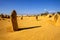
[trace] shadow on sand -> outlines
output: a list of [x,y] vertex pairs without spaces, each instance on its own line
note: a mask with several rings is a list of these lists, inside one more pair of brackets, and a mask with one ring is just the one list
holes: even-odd
[[22,28],[18,28],[17,32],[18,31],[20,31],[30,29],[41,27],[42,26],[34,26],[32,27]]

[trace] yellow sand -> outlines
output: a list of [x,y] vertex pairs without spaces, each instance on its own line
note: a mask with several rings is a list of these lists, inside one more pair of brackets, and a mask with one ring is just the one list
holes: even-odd
[[26,16],[27,17],[24,16],[22,21],[21,18],[22,17],[17,17],[18,24],[19,28],[23,28],[35,26],[41,26],[41,27],[30,29],[19,31],[14,32],[12,26],[11,19],[7,19],[3,20],[0,18],[1,19],[0,22],[0,40],[60,40],[60,15],[58,15],[58,17],[57,21],[54,20],[54,16],[53,16],[50,18],[49,19],[49,15],[45,16],[39,16],[37,21],[35,16],[31,17],[33,16],[30,17]]

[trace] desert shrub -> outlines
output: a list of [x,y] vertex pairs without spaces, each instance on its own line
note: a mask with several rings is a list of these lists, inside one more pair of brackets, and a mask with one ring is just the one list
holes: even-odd
[[10,16],[8,15],[7,14],[5,18],[8,18],[9,20]]
[[58,12],[56,13],[60,15],[60,12]]
[[46,16],[50,13],[46,12],[44,13],[42,13],[41,16]]
[[41,16],[47,16],[49,14],[47,13],[42,13]]
[[1,18],[4,18],[4,15],[2,13],[1,16],[0,14]]
[[11,18],[9,17],[11,16],[7,15],[0,14],[0,17],[3,18]]
[[8,15],[4,15],[4,18],[10,18],[10,16]]

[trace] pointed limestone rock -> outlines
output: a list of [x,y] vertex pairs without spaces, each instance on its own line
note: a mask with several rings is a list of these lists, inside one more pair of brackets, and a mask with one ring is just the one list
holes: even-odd
[[15,10],[13,10],[13,12],[11,14],[11,18],[13,29],[14,31],[18,31],[18,27],[17,20],[17,14]]

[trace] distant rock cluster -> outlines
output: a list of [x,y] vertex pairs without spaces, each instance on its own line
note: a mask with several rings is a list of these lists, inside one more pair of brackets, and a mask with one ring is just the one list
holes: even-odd
[[5,15],[7,14],[3,15],[5,14],[0,14],[0,17],[3,18],[8,18],[9,20],[10,16],[11,15]]

